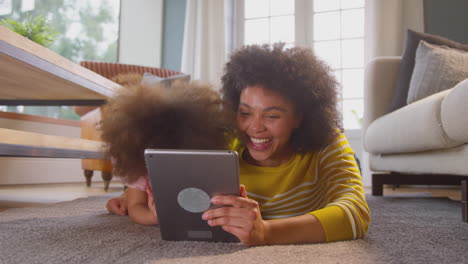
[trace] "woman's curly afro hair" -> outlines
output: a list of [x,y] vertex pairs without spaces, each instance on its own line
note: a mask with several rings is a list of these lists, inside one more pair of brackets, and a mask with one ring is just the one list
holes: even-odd
[[245,46],[233,53],[225,67],[222,79],[222,87],[223,99],[233,111],[237,111],[242,90],[248,86],[260,85],[270,90],[275,91],[289,99],[295,106],[297,111],[303,115],[302,124],[291,134],[290,143],[296,152],[316,151],[328,145],[337,135],[341,128],[341,116],[337,106],[338,94],[338,84],[333,75],[331,69],[314,55],[310,49],[296,47],[287,49],[283,43],[279,43],[271,45],[257,45]]
[[159,85],[148,87],[140,84],[141,77],[131,74],[115,77],[114,80],[125,87],[117,92],[116,96],[111,99],[104,109],[103,117],[101,125],[102,139],[107,143],[107,153],[113,159],[114,173],[130,183],[146,173],[144,157],[144,150],[148,148],[171,149],[226,149],[229,141],[226,136],[231,131],[230,127],[233,122],[229,116],[222,110],[220,98],[218,94],[208,86],[186,82],[176,82],[171,85]]

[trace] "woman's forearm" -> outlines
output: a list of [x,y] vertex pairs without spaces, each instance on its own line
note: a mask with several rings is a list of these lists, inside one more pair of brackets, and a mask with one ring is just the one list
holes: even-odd
[[303,215],[301,216],[271,220],[265,220],[265,244],[271,245],[276,244],[291,244],[295,243],[318,242],[322,242],[326,241],[326,234],[324,228],[316,217],[312,215]]

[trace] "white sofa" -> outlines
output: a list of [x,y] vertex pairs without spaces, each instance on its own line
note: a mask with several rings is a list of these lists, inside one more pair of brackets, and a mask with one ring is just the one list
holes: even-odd
[[372,60],[366,67],[364,123],[364,149],[370,153],[369,161],[370,170],[374,172],[372,179],[372,191],[374,195],[383,195],[383,184],[462,184],[464,218],[467,213],[466,193],[467,191],[466,180],[468,180],[468,78],[461,82],[451,89],[443,91],[412,103],[395,111],[387,113],[393,97],[400,65],[401,57],[380,57]]

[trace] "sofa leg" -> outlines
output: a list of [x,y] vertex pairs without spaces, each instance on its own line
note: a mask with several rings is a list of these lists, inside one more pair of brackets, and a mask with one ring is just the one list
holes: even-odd
[[108,187],[109,189],[110,182],[112,178],[113,177],[111,172],[102,172],[102,178],[104,182],[104,189],[107,193]]
[[372,195],[377,196],[382,196],[383,194],[383,183],[381,179],[379,178],[383,175],[379,174],[372,174]]
[[468,180],[467,182],[466,180],[461,182],[462,192],[462,198],[461,202],[462,206],[462,221],[466,223],[468,223],[468,184]]
[[86,179],[86,186],[89,187],[91,186],[91,179],[93,175],[93,170],[84,170],[84,175]]

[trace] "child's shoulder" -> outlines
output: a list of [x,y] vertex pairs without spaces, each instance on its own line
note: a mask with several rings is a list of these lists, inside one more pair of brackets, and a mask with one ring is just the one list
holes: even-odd
[[135,181],[130,183],[123,180],[122,179],[123,184],[130,188],[132,188],[140,190],[144,192],[145,192],[149,185],[149,180],[147,175],[145,175],[138,177]]

